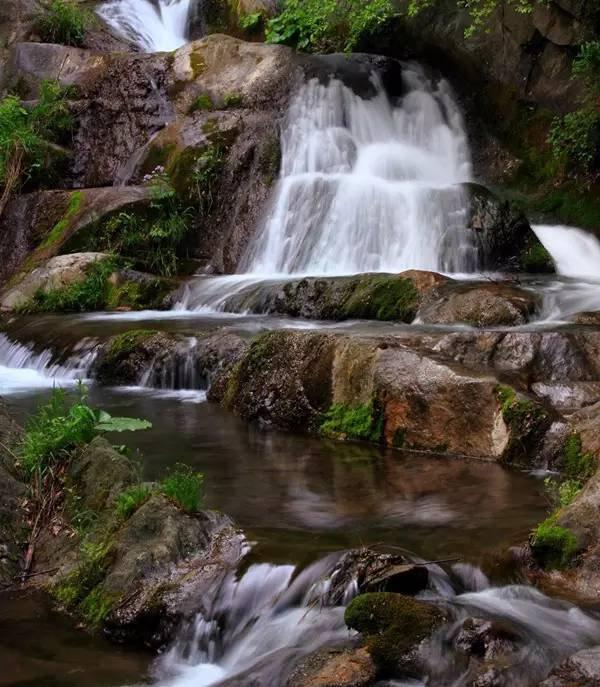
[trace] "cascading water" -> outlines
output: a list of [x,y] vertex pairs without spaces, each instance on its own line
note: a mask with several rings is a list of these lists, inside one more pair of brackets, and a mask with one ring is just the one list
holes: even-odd
[[344,274],[375,271],[397,272],[409,268],[445,271],[468,271],[473,269],[473,247],[465,226],[466,199],[458,183],[470,177],[469,151],[461,117],[445,80],[433,87],[417,66],[404,69],[403,78],[407,92],[399,106],[393,106],[375,75],[376,95],[370,99],[362,98],[336,79],[325,85],[314,79],[305,84],[292,103],[282,141],[282,171],[277,196],[269,219],[242,264],[242,269],[253,274]]
[[[283,687],[299,658],[327,645],[351,645],[353,636],[344,623],[344,607],[357,592],[355,577],[338,579],[340,554],[333,554],[314,563],[298,574],[292,565],[254,564],[238,580],[232,572],[193,621],[181,629],[179,636],[172,646],[156,663],[154,677],[159,687],[207,687],[211,685]],[[461,687],[477,679],[477,663],[467,666],[457,655],[455,641],[466,618],[497,621],[514,636],[513,644],[499,662],[504,671],[493,683],[510,687],[524,687],[542,679],[553,665],[572,653],[600,641],[600,622],[570,604],[552,600],[533,588],[515,585],[494,589],[480,570],[467,564],[455,564],[449,575],[436,565],[429,564],[430,587],[420,597],[446,609],[450,620],[422,648],[423,682],[410,683],[435,687]]]
[[55,353],[48,349],[38,353],[28,346],[11,341],[6,335],[0,333],[0,392],[4,394],[35,388],[50,388],[54,386],[66,386],[87,378],[96,356],[95,341],[82,340],[65,360],[58,361]]
[[578,312],[600,310],[600,241],[590,233],[577,228],[559,225],[534,225],[533,230],[551,256],[555,264],[557,273],[567,279],[560,282],[556,281],[546,287],[544,310],[541,316],[546,320],[563,320]]
[[184,45],[188,40],[188,29],[191,11],[194,0],[112,0],[98,7],[97,12],[116,34],[140,47],[144,52],[172,51]]
[[474,243],[466,226],[467,199],[460,183],[469,179],[471,170],[469,149],[461,114],[444,79],[434,85],[418,66],[412,65],[403,69],[405,94],[398,104],[391,103],[376,73],[371,76],[375,93],[370,99],[358,95],[337,78],[325,85],[315,78],[303,85],[292,101],[282,136],[282,168],[274,202],[262,228],[240,264],[244,276],[200,280],[190,285],[177,307],[197,310],[207,306],[222,310],[226,294],[267,278],[295,275],[337,275],[367,272],[399,272],[408,268],[452,272],[469,272],[476,268]]

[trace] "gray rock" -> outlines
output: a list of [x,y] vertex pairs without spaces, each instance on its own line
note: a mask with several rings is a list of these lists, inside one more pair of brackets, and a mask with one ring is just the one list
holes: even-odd
[[600,687],[600,647],[594,647],[589,649],[583,649],[570,657],[553,670],[549,676],[543,681],[539,683],[539,687]]

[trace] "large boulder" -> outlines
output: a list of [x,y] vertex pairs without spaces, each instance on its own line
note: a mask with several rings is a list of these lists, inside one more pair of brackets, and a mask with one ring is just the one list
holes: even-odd
[[502,326],[511,327],[526,323],[535,313],[539,305],[539,300],[535,293],[518,287],[509,283],[455,283],[451,282],[429,292],[423,300],[417,314],[417,321],[427,324],[447,324],[462,323],[478,327]]
[[320,650],[303,658],[294,668],[285,683],[285,687],[370,687],[376,683],[377,670],[374,660],[365,648],[347,649],[328,648]]
[[[507,201],[502,201],[486,187],[473,183],[468,183],[463,185],[467,193],[469,205],[467,225],[473,233],[478,261],[482,269],[496,271],[518,271],[528,266],[527,257],[535,248],[539,251],[544,250],[524,214]],[[542,271],[552,271],[551,261],[549,265],[540,265]],[[536,271],[541,269],[530,260],[530,271]]]
[[592,647],[580,651],[574,654],[552,670],[549,676],[538,685],[538,687],[573,687],[577,686],[586,687],[600,687],[600,647]]

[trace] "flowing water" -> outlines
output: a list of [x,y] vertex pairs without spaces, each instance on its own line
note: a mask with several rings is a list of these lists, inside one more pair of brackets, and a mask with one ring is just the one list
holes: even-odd
[[97,11],[100,16],[117,35],[126,40],[131,42],[146,52],[172,51],[187,43],[190,14],[193,10],[194,0],[111,0],[99,6]]

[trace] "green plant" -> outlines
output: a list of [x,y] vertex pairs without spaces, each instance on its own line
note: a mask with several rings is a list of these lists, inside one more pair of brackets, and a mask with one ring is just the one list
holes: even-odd
[[39,97],[35,105],[27,108],[16,95],[9,95],[0,100],[0,184],[3,188],[0,198],[0,215],[13,192],[21,185],[47,171],[54,159],[65,153],[54,145],[72,130],[73,120],[69,110],[68,101],[71,91],[60,87],[58,83],[53,81],[43,81],[40,87]]
[[92,16],[89,11],[80,7],[75,0],[48,0],[42,11],[36,15],[36,28],[43,42],[52,43],[57,43],[74,46],[82,46],[86,30],[90,24]]
[[116,500],[115,506],[116,514],[120,519],[125,520],[129,518],[134,513],[149,499],[153,492],[152,488],[147,485],[136,485],[127,489],[119,494]]
[[223,100],[225,108],[232,108],[241,107],[243,104],[243,96],[239,93],[226,93]]
[[191,184],[192,193],[192,197],[196,205],[203,213],[208,214],[212,209],[214,203],[216,187],[221,174],[224,160],[224,153],[222,148],[216,144],[205,149],[194,161],[191,167],[189,176]]
[[266,40],[270,43],[281,43],[293,46],[304,51],[320,52],[349,51],[355,50],[363,39],[375,33],[378,29],[397,15],[396,11],[391,0],[286,0],[281,13],[268,21],[266,28]]
[[208,94],[201,94],[195,98],[190,107],[190,112],[201,111],[209,111],[213,110],[214,106],[213,102],[211,98]]
[[569,565],[578,550],[577,540],[573,532],[557,524],[555,516],[551,517],[539,524],[532,534],[531,541],[532,550],[537,560],[542,566],[550,568],[563,568]]
[[161,487],[162,493],[168,498],[185,511],[189,513],[194,513],[198,511],[201,505],[202,499],[202,495],[201,491],[204,478],[202,474],[193,471],[191,467],[181,464],[177,464],[167,477],[162,480]]
[[28,420],[24,435],[18,450],[21,466],[28,478],[37,480],[37,488],[41,489],[46,472],[68,459],[74,449],[90,441],[99,434],[110,431],[133,431],[152,427],[150,422],[142,420],[136,420],[129,418],[112,418],[108,413],[94,408],[88,404],[86,388],[80,384],[77,399],[70,403],[64,389],[54,389],[48,402],[41,405],[37,412]]
[[263,25],[263,15],[261,11],[257,12],[246,14],[239,17],[239,25],[241,29],[250,33],[258,32]]
[[335,438],[343,438],[367,441],[379,443],[381,439],[383,424],[382,418],[374,410],[373,402],[351,407],[342,403],[333,404],[325,414],[319,430],[323,435]]
[[567,439],[564,446],[563,455],[563,473],[567,479],[577,481],[584,484],[594,473],[596,465],[593,456],[589,453],[584,453],[582,449],[581,436],[577,433],[572,433]]

